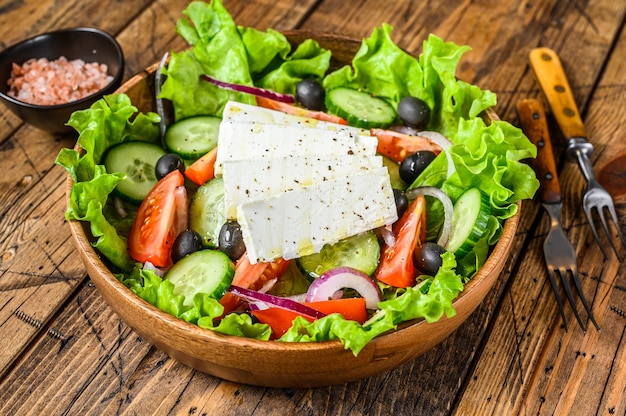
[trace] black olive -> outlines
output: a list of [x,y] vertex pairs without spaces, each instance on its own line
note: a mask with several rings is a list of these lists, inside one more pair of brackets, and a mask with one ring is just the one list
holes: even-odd
[[413,254],[415,267],[423,273],[434,276],[442,265],[442,260],[441,255],[447,251],[441,246],[432,242],[428,242],[419,246],[415,249]]
[[323,87],[317,80],[307,79],[299,82],[296,86],[296,101],[298,102],[307,109],[319,111],[324,109],[325,91]]
[[191,230],[185,230],[179,234],[172,245],[171,256],[172,261],[175,263],[184,257],[190,254],[203,249],[202,237],[196,232]]
[[400,100],[397,110],[398,117],[400,118],[405,125],[415,128],[423,128],[428,124],[430,117],[430,110],[427,104],[419,98],[411,96],[406,96]]
[[418,151],[412,154],[411,154],[404,159],[400,165],[399,170],[399,174],[401,179],[408,184],[412,184],[428,165],[434,160],[436,156],[433,152],[427,151]]
[[176,154],[172,153],[167,153],[159,158],[155,166],[155,177],[159,180],[166,176],[175,170],[180,170],[182,174],[185,168],[184,166],[184,162],[180,156]]
[[403,191],[394,188],[393,190],[394,196],[397,212],[398,217],[400,218],[406,210],[408,207],[408,199],[404,193]]
[[235,221],[227,221],[221,228],[218,239],[218,249],[227,255],[230,259],[235,260],[242,256],[246,249],[244,243],[240,225]]

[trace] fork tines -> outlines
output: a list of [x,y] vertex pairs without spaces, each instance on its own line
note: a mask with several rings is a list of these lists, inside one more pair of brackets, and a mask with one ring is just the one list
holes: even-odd
[[[600,204],[602,200],[598,200],[596,204],[583,204],[583,207],[594,237],[600,248],[605,258],[608,258],[608,255],[598,233],[593,217],[594,208],[596,208],[597,214],[602,224],[602,227],[609,242],[619,261],[621,262],[622,258],[616,245],[609,226],[606,219],[605,210],[609,212],[613,224],[623,247],[626,246],[626,241],[621,231],[615,209],[612,203],[602,206]],[[595,195],[585,194],[585,200],[594,196]]]

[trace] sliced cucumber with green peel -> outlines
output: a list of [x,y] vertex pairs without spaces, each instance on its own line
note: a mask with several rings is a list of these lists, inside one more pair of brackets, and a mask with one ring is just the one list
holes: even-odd
[[302,272],[311,280],[317,278],[326,271],[338,267],[351,267],[361,271],[369,275],[373,274],[378,266],[381,248],[377,238],[373,231],[368,231],[342,240],[332,245],[325,245],[320,252],[298,258],[297,263]]
[[343,118],[351,125],[358,127],[367,129],[381,127],[386,127],[392,124],[396,118],[396,113],[393,107],[383,99],[371,95],[365,92],[353,89],[342,87],[330,90],[326,95],[325,104],[329,112]]
[[202,237],[203,245],[208,248],[216,248],[218,244],[219,233],[226,220],[224,209],[224,187],[222,178],[216,178],[199,187],[190,202],[189,217],[189,228],[197,233]]
[[198,293],[204,293],[215,299],[221,299],[231,285],[234,275],[235,270],[232,261],[222,252],[215,250],[205,249],[188,255],[175,263],[165,276],[167,280],[174,284],[174,295],[185,295],[184,305],[189,306],[193,306],[193,297]]
[[161,147],[151,143],[143,141],[127,141],[114,146],[109,149],[104,158],[103,163],[108,173],[120,172],[126,174],[126,178],[117,184],[115,191],[118,196],[129,202],[137,204],[141,203],[150,191],[158,181],[155,174],[155,166],[160,157],[167,153]]
[[196,116],[180,120],[168,127],[164,139],[166,147],[171,151],[178,154],[184,159],[197,159],[213,149],[217,144],[218,137],[221,118],[210,116]]
[[399,172],[399,164],[386,156],[382,156],[383,164],[388,170],[392,187],[393,188],[401,190],[406,190],[408,186],[400,177]]
[[449,251],[454,253],[457,258],[462,258],[473,250],[474,246],[484,235],[486,231],[491,210],[491,207],[488,196],[477,188],[471,188],[463,193],[458,199],[454,205],[452,219],[450,238],[445,248]]

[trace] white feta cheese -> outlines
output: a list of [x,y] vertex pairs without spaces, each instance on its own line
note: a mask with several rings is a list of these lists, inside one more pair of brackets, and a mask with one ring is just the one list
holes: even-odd
[[316,183],[266,198],[242,203],[237,208],[237,219],[241,227],[244,241],[251,262],[270,261],[280,257],[290,259],[318,252],[326,244],[333,244],[340,240],[397,221],[397,216],[393,194],[387,169],[382,167]]
[[225,106],[222,117],[224,121],[249,122],[265,124],[287,125],[308,128],[312,128],[336,131],[345,131],[354,134],[359,134],[370,135],[368,130],[346,125],[342,125],[331,122],[318,120],[313,118],[294,115],[279,111],[248,104],[230,101]]
[[223,162],[222,173],[224,184],[224,200],[226,217],[231,219],[236,218],[237,206],[248,201],[265,198],[288,191],[359,172],[383,166],[382,157],[353,155],[340,156],[326,155],[291,155],[286,157],[276,158],[266,158],[242,160],[227,160]]
[[222,175],[222,163],[227,160],[245,160],[269,157],[276,158],[294,155],[334,155],[338,156],[355,154],[368,155],[375,155],[378,142],[376,137],[360,134],[355,134],[345,131],[340,131],[304,128],[299,126],[264,124],[253,122],[244,122],[222,121],[220,128],[218,140],[218,149],[215,167],[216,176]]

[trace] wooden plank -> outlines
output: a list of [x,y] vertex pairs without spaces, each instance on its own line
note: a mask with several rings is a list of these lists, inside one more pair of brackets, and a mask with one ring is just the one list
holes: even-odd
[[[542,271],[538,252],[544,225],[535,235],[526,235],[536,219],[537,206],[524,203],[524,215],[515,252],[528,251],[521,264],[513,256],[496,288],[468,321],[443,343],[421,357],[385,374],[345,385],[308,390],[266,389],[229,383],[194,371],[175,362],[136,337],[106,306],[93,287],[84,283],[70,298],[60,314],[52,319],[53,309],[39,319],[50,321],[0,384],[0,414],[72,413],[83,414],[141,413],[275,414],[278,408],[281,414],[447,414],[452,410],[468,410],[467,414],[480,414],[477,409],[509,410],[521,405],[516,398],[527,397],[528,383],[539,393],[553,388],[532,374],[522,373],[518,368],[532,366],[539,360],[548,364],[558,359],[557,353],[542,355],[543,350],[533,345],[554,345],[559,334],[553,299],[541,279],[506,283],[512,268],[521,267],[520,275],[536,276]],[[506,97],[503,114],[513,118],[511,104],[532,89],[532,80],[518,63],[526,57],[524,50],[506,49],[512,45],[527,45],[524,40],[537,42],[546,32],[554,37],[563,36],[546,25],[543,15],[560,16],[565,10],[556,1],[530,6],[498,2],[445,2],[427,7],[423,2],[390,1],[383,12],[372,13],[375,3],[323,2],[307,17],[314,4],[302,7],[296,2],[258,2],[225,2],[235,7],[235,18],[239,24],[287,29],[297,26],[351,34],[358,37],[367,36],[373,26],[388,21],[394,25],[402,46],[411,51],[418,51],[423,37],[431,32],[475,46],[461,72],[465,79],[474,80]],[[153,62],[166,50],[181,47],[161,20],[175,21],[182,9],[171,3],[156,3],[118,36],[128,53],[129,68],[136,71]],[[624,341],[615,354],[607,380],[608,390],[602,401],[603,409],[623,409]],[[560,377],[572,368],[588,373],[596,365],[606,365],[608,357],[570,366],[562,357],[559,366],[545,367]],[[599,281],[606,277],[594,268],[585,280],[585,291],[597,290],[596,300],[601,296]],[[472,361],[494,313],[497,320],[475,369]],[[606,55],[611,31],[603,27],[601,49],[585,50],[601,58]],[[65,346],[44,332],[51,327],[73,337]],[[9,316],[11,333],[21,333],[26,324]],[[569,13],[563,19],[565,29],[580,22]],[[460,399],[457,395],[459,383],[473,378]],[[65,270],[73,270],[79,260],[73,257],[62,264]],[[601,9],[603,17],[610,5],[608,1],[586,6]],[[565,408],[569,403],[549,403],[539,410]],[[519,39],[518,28],[531,23],[535,27]],[[503,22],[498,16],[510,16],[509,24],[488,25],[492,20]],[[536,403],[527,402],[522,409],[536,413]],[[16,209],[6,211],[13,219],[20,218]],[[579,248],[593,243],[589,238],[580,240]],[[62,202],[44,206],[61,211]],[[583,346],[590,352],[598,345],[589,342]],[[613,295],[610,305],[624,306]],[[586,64],[583,72],[594,71],[594,65]],[[619,334],[620,327],[616,326],[608,329]],[[608,22],[616,22],[618,18],[611,14]],[[28,394],[32,384],[38,394]],[[500,302],[500,295],[505,289],[507,295]],[[45,229],[33,228],[32,235]],[[511,85],[510,79],[522,80]],[[458,399],[463,405],[455,407]]]
[[[586,280],[585,285],[586,293],[593,293],[594,313],[602,328],[602,332],[589,331],[582,339],[568,338],[558,346],[564,357],[557,355],[553,365],[556,379],[561,382],[542,385],[541,379],[529,387],[529,399],[540,394],[547,398],[540,409],[563,414],[575,410],[585,414],[625,414],[626,405],[623,393],[626,389],[626,379],[624,366],[626,343],[624,336],[626,328],[626,319],[614,319],[617,311],[624,311],[626,304],[626,283],[619,263],[612,256],[604,262],[595,242],[590,240],[591,247],[579,261]],[[589,139],[596,147],[592,161],[596,167],[608,162],[625,148],[623,139],[614,134],[626,120],[621,100],[626,82],[625,64],[623,58],[626,53],[626,33],[622,32],[609,61],[595,90],[587,110],[583,113]],[[626,206],[623,198],[616,203],[620,218],[624,218]],[[545,345],[551,351],[557,351],[557,345]],[[531,413],[537,406],[528,406]],[[597,386],[593,390],[588,386]],[[583,228],[589,233],[587,226]]]
[[[25,126],[2,145],[2,159],[0,165],[3,175],[0,181],[0,197],[3,202],[0,206],[0,251],[2,258],[0,265],[0,330],[20,334],[18,338],[1,337],[0,376],[4,373],[32,338],[39,332],[39,328],[26,326],[14,314],[18,310],[45,324],[71,294],[86,275],[80,258],[73,252],[69,230],[64,224],[65,199],[65,175],[63,169],[54,165],[55,158],[62,147],[72,147],[77,139],[70,134],[57,137],[29,126]],[[144,27],[155,15],[147,12],[135,20],[134,25]],[[172,32],[170,26],[160,25],[153,29],[152,33]],[[188,3],[178,0],[178,10],[182,10]],[[76,19],[75,24],[89,24],[89,20]],[[129,8],[126,12],[130,20],[135,14]],[[102,16],[107,14],[102,10],[94,10]],[[114,16],[119,21],[124,14]],[[158,58],[153,56],[148,62]],[[62,267],[69,271],[66,275]],[[84,10],[79,7],[76,11]]]
[[[43,333],[32,346],[20,359],[16,370],[8,374],[1,383],[13,392],[4,395],[0,401],[0,414],[61,414],[66,412],[70,414],[102,414],[98,408],[107,398],[112,388],[118,387],[129,378],[151,348],[127,327],[120,322],[119,318],[101,299],[94,286],[86,282],[79,294],[66,305],[65,312],[51,327],[67,338],[66,342]],[[28,394],[36,386],[37,394]]]
[[[566,334],[562,329],[555,302],[544,271],[541,267],[541,247],[547,228],[547,219],[538,229],[524,258],[519,276],[534,276],[527,280],[516,279],[505,295],[489,338],[473,372],[467,382],[456,413],[463,414],[469,410],[492,414],[624,414],[624,402],[622,398],[626,380],[622,363],[624,358],[624,324],[615,321],[611,307],[620,307],[624,301],[619,265],[614,258],[605,263],[594,241],[580,207],[580,192],[585,186],[577,166],[568,163],[561,173],[561,183],[566,203],[562,218],[571,240],[575,242],[584,292],[593,304],[594,315],[603,328],[599,334],[592,326],[585,335],[578,328],[571,309],[565,300],[570,331]],[[557,6],[550,11],[563,19],[563,32],[580,31],[578,39],[603,39],[602,44],[572,42],[572,37],[565,45],[560,33],[547,32],[542,39],[542,45],[564,45],[560,52],[579,105],[592,100],[588,110],[582,106],[589,134],[597,149],[594,158],[596,165],[616,154],[620,140],[610,135],[624,119],[616,100],[625,81],[623,57],[626,50],[626,37],[622,36],[604,73],[601,64],[604,54],[591,51],[608,51],[625,12],[624,5],[612,4],[615,9],[607,10],[612,5],[595,3],[569,17]],[[607,30],[603,36],[590,36],[584,32],[591,30]],[[600,75],[602,78],[594,94],[590,97],[595,81]],[[623,203],[616,205],[622,217],[625,211]],[[611,380],[606,394],[601,388]],[[557,18],[553,13],[542,19]],[[582,25],[581,16],[589,23]],[[582,311],[582,305],[578,301],[577,308]]]
[[[119,2],[112,8],[110,2],[89,0],[70,0],[59,2],[43,2],[35,0],[28,0],[19,2],[5,2],[0,7],[0,49],[3,49],[23,40],[49,31],[80,26],[96,27],[106,31],[115,36],[119,32],[147,5],[151,3],[151,0],[138,0],[130,2]],[[9,135],[23,124],[21,120],[7,109],[4,105],[0,105],[0,142],[4,141]],[[16,30],[15,20],[19,22],[20,30]]]

